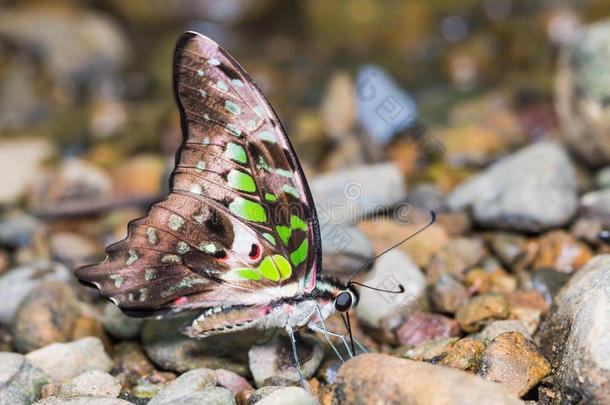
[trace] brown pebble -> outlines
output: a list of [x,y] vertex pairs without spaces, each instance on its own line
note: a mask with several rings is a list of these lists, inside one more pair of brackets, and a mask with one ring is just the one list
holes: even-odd
[[552,231],[542,236],[539,240],[539,246],[538,253],[533,264],[533,269],[544,268],[553,268],[559,271],[567,273],[572,273],[582,267],[593,255],[590,249],[584,243],[580,242],[572,235],[563,230]]
[[491,293],[478,296],[472,298],[457,311],[456,315],[456,319],[462,330],[469,333],[480,331],[486,325],[495,320],[506,319],[509,313],[508,308],[508,302],[504,296],[496,293]]
[[541,355],[533,342],[517,332],[506,332],[497,336],[487,347],[482,354],[478,374],[488,380],[498,382],[504,386],[506,390],[520,397],[527,393],[532,388],[544,377],[550,373],[551,369],[549,362]]
[[397,331],[397,337],[399,342],[403,345],[409,345],[414,346],[421,342],[428,340],[442,338],[458,336],[460,332],[459,326],[455,320],[439,314],[419,313],[408,318]]
[[470,372],[475,372],[477,371],[481,354],[485,348],[485,345],[478,339],[471,337],[466,337],[447,346],[445,352],[440,355],[437,364],[459,369]]
[[440,312],[452,314],[456,312],[464,303],[466,303],[469,297],[466,287],[453,276],[448,274],[442,274],[433,285],[431,289],[431,296],[435,309]]

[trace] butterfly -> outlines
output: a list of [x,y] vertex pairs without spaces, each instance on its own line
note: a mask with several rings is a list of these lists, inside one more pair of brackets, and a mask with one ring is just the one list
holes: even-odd
[[198,338],[253,328],[285,328],[290,335],[297,364],[293,330],[305,326],[324,334],[339,357],[328,335],[341,336],[351,356],[354,351],[353,341],[351,351],[342,335],[327,332],[323,320],[336,311],[346,312],[358,303],[358,292],[351,282],[343,283],[322,274],[320,231],[313,199],[298,159],[276,114],[263,94],[241,66],[213,40],[194,32],[186,32],[180,37],[175,50],[173,68],[173,86],[180,114],[183,139],[170,180],[170,193],[164,200],[151,205],[146,217],[129,222],[127,238],[108,247],[103,263],[77,268],[76,275],[82,282],[93,285],[128,315],[146,317],[164,317],[197,310],[199,315],[181,329],[186,335]]

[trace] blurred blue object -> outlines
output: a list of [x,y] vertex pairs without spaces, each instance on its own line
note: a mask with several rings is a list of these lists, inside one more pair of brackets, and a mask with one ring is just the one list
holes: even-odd
[[413,99],[393,80],[391,76],[382,69],[374,65],[365,65],[359,70],[356,80],[356,100],[359,118],[368,131],[375,142],[381,144],[385,144],[393,138],[393,136],[417,124],[417,107]]

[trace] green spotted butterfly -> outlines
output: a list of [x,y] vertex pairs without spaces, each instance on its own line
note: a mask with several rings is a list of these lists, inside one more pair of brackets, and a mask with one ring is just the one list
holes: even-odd
[[183,142],[176,156],[176,164],[170,180],[171,192],[167,198],[151,206],[147,216],[133,221],[128,225],[128,238],[106,248],[107,258],[101,263],[76,269],[76,275],[82,281],[96,286],[103,294],[131,316],[163,317],[188,311],[199,311],[196,319],[184,326],[183,332],[192,337],[203,337],[226,332],[254,328],[280,327],[289,330],[307,325],[313,328],[336,310],[345,311],[356,305],[359,296],[353,286],[322,275],[320,232],[312,197],[296,155],[276,115],[264,96],[247,74],[230,55],[208,37],[188,31],[180,39],[175,50],[173,83],[181,118]]

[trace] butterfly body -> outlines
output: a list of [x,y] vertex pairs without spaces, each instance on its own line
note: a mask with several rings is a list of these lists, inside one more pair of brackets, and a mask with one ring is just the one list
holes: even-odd
[[161,317],[196,311],[199,316],[182,330],[194,338],[252,328],[298,328],[324,319],[336,309],[336,300],[342,293],[349,295],[350,308],[358,302],[355,288],[319,274],[322,264],[319,226],[312,197],[296,155],[273,109],[247,74],[231,56],[210,39],[197,33],[187,32],[178,41],[174,57],[174,90],[181,117],[183,142],[176,156],[176,164],[170,180],[170,193],[164,200],[152,205],[146,217],[130,222],[126,239],[108,247],[106,261],[77,269],[76,274],[80,280],[94,286],[131,316]]

